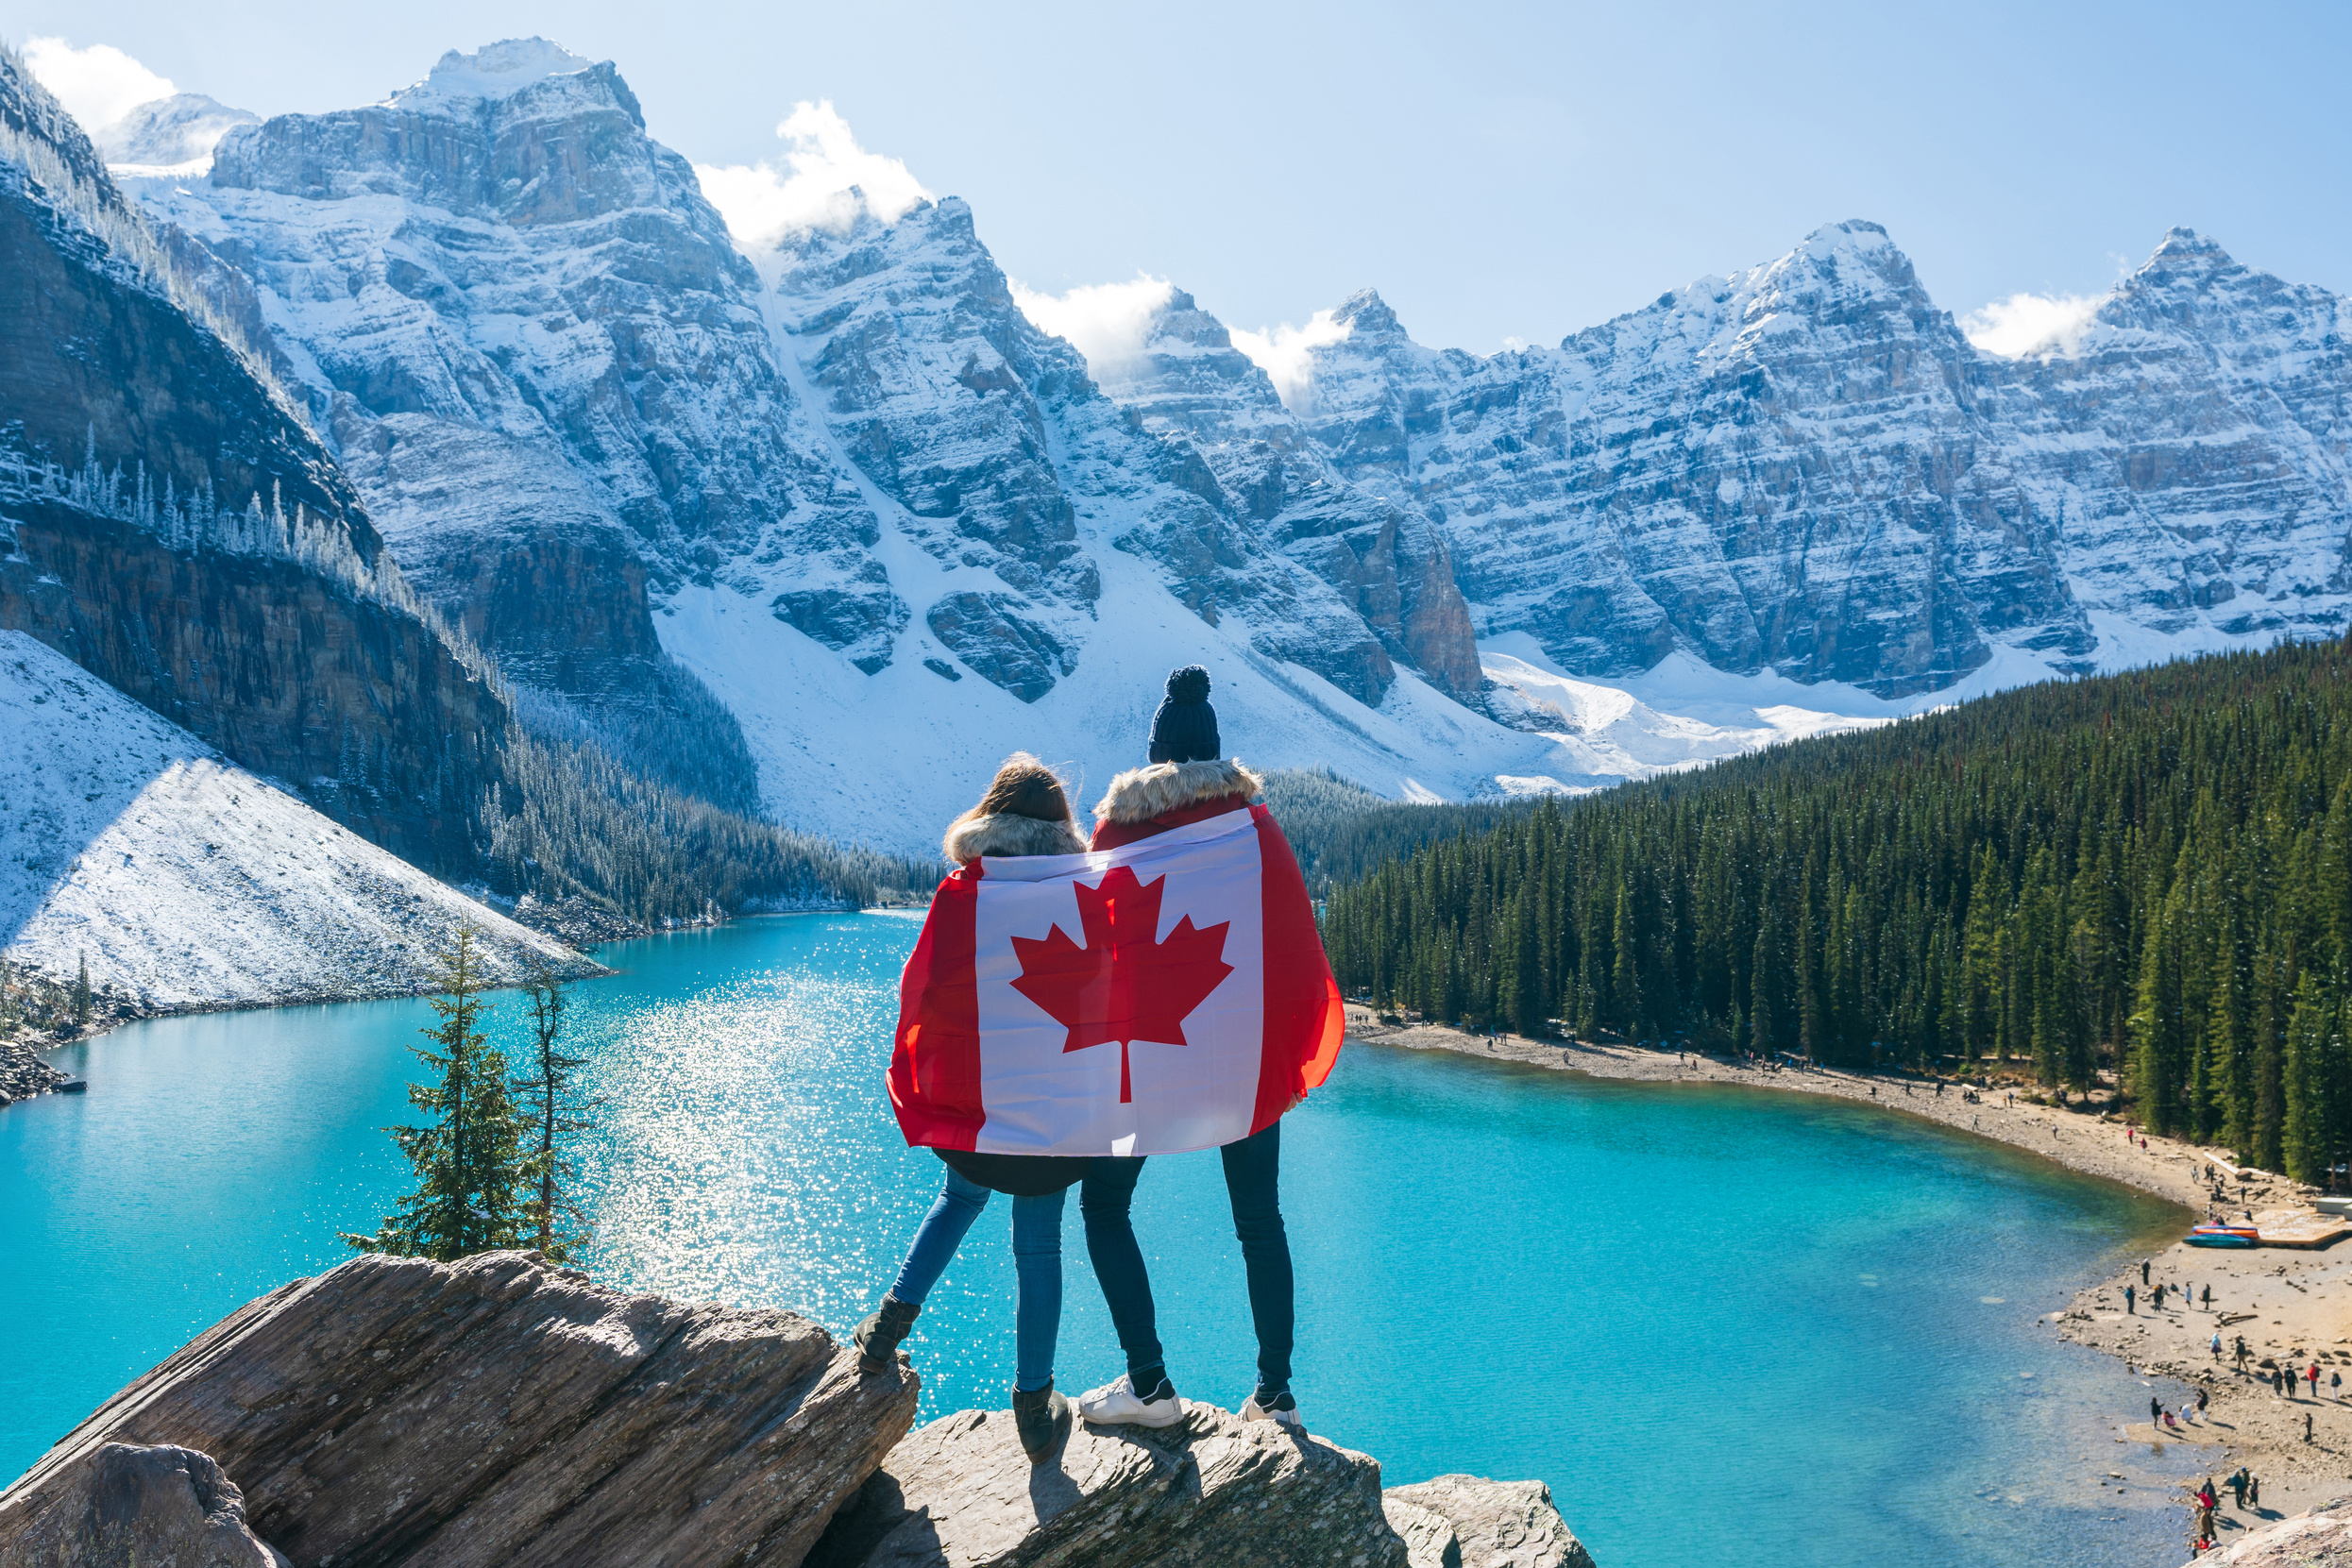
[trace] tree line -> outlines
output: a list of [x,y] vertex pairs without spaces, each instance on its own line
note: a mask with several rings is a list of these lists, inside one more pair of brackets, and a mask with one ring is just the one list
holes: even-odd
[[2195,659],[2144,670],[2013,691],[1867,733],[1803,742],[1531,813],[1414,849],[1329,894],[1325,942],[1344,988],[1435,1020],[1541,1036],[1560,1027],[1798,1054],[1836,1066],[2014,1067],[2060,1090],[2088,1091],[2109,1076],[2132,1113],[2156,1131],[2231,1146],[2244,1161],[2316,1183],[2352,1148],[2352,647],[2333,642]]

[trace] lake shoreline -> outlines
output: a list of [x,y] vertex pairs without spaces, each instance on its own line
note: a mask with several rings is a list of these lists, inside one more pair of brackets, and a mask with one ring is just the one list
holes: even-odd
[[[2242,1464],[2263,1481],[2262,1508],[2236,1511],[2224,1490],[2220,1538],[2225,1546],[2250,1528],[2352,1492],[2352,1398],[2329,1398],[2326,1379],[2340,1366],[2352,1397],[2352,1247],[2337,1255],[2272,1248],[2218,1254],[2175,1240],[2146,1259],[2148,1281],[2169,1285],[2167,1308],[2158,1315],[2148,1305],[2140,1261],[2079,1291],[2068,1305],[2037,1319],[2064,1339],[2115,1358],[2156,1391],[2156,1380],[2204,1391],[2211,1404],[2198,1423],[2178,1432],[2161,1431],[2146,1418],[2123,1423],[2117,1441],[2157,1447],[2186,1442],[2211,1449],[2215,1481]],[[2150,1135],[2146,1150],[2126,1141],[2122,1127],[2086,1113],[2022,1103],[2010,1107],[1998,1090],[1971,1104],[1954,1086],[1938,1097],[1924,1080],[1834,1071],[1772,1070],[1613,1040],[1563,1040],[1480,1035],[1440,1025],[1380,1022],[1371,1008],[1347,1006],[1348,1039],[1411,1050],[1433,1050],[1617,1081],[1707,1084],[1848,1100],[2004,1143],[2075,1172],[2128,1186],[2181,1207],[2183,1232],[2211,1203],[2200,1174],[2220,1151]],[[2289,1401],[2230,1369],[2227,1352],[2242,1333],[2254,1361],[2301,1351],[2300,1367],[2322,1353],[2322,1396]],[[2270,1176],[2255,1183],[2247,1196],[2255,1207],[2307,1201],[2312,1189]],[[2176,1292],[2188,1282],[2215,1290],[2213,1310],[2178,1305]],[[2122,1292],[2127,1282],[2140,1291],[2133,1312],[2125,1312]],[[2225,1355],[2218,1364],[2208,1351],[2212,1333],[2222,1333]],[[2304,1415],[2313,1416],[2314,1442],[2303,1442]]]

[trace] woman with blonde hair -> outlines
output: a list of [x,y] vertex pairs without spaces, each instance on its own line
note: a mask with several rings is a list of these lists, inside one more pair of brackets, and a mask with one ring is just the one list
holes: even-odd
[[[1069,1427],[1071,1407],[1053,1386],[1053,1364],[1061,1307],[1060,1232],[1066,1189],[1087,1174],[1086,1157],[1007,1155],[936,1149],[946,1168],[942,1191],[922,1222],[893,1286],[854,1334],[864,1373],[889,1371],[928,1293],[994,1191],[1013,1197],[1012,1239],[1018,1283],[1016,1370],[1011,1401],[1017,1433],[1032,1463],[1046,1459]],[[1076,854],[1086,851],[1060,779],[1036,757],[1018,751],[1003,763],[981,800],[949,824],[941,847],[949,863],[960,867],[982,857]]]

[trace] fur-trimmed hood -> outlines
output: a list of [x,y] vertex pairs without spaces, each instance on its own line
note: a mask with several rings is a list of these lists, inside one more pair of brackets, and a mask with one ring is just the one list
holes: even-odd
[[992,814],[956,822],[950,826],[943,838],[943,851],[951,864],[961,865],[982,856],[1025,856],[1084,853],[1089,847],[1071,820],[1049,821],[1012,814]]
[[1099,820],[1122,824],[1144,822],[1184,807],[1236,795],[1252,797],[1262,791],[1263,780],[1237,760],[1217,760],[1156,764],[1116,774],[1094,812]]

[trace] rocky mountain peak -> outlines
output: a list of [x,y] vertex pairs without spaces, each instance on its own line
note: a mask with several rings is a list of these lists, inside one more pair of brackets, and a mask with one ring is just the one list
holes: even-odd
[[1368,339],[1381,337],[1404,338],[1406,334],[1397,318],[1375,289],[1367,287],[1349,295],[1332,313],[1334,323],[1348,328],[1350,335]]
[[391,95],[385,102],[391,107],[422,110],[458,104],[504,99],[552,77],[582,76],[595,70],[597,62],[577,55],[550,41],[535,37],[491,42],[471,55],[454,49],[445,53],[423,80]]
[[178,93],[139,105],[93,134],[93,141],[109,164],[127,177],[168,172],[185,177],[204,172],[219,141],[234,126],[260,124],[261,115],[223,104],[202,93]]
[[541,40],[488,48],[474,56],[448,56],[424,81],[378,104],[317,115],[289,114],[229,129],[215,148],[210,181],[215,187],[261,190],[319,202],[361,194],[398,195],[463,215],[490,217],[516,226],[571,222],[642,207],[693,208],[696,226],[732,258],[723,222],[703,198],[688,164],[647,137],[640,106],[611,62],[590,64]]

